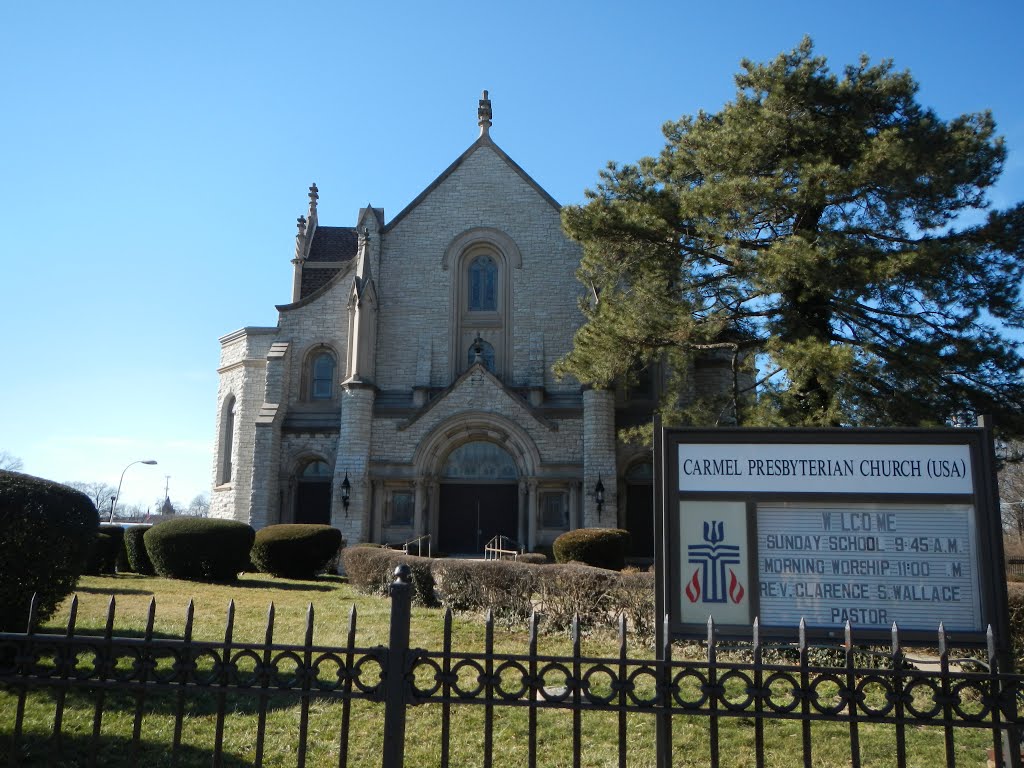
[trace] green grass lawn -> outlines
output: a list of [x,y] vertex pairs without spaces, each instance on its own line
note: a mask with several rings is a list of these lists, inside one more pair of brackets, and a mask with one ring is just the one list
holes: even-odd
[[[125,575],[114,577],[84,577],[79,584],[78,632],[102,633],[111,593],[116,601],[115,634],[142,634],[150,601],[156,599],[155,634],[181,637],[188,600],[194,600],[194,640],[223,640],[228,601],[235,601],[234,642],[263,642],[269,603],[275,604],[275,643],[302,644],[309,604],[315,605],[314,644],[345,646],[351,608],[358,610],[357,646],[366,647],[387,643],[390,602],[358,594],[337,577],[326,577],[314,582],[292,582],[261,575],[245,576],[235,585],[214,585]],[[129,694],[105,694],[101,747],[95,763],[100,766],[169,765],[177,701],[173,695],[147,697],[140,757],[130,754],[136,700]],[[87,765],[96,697],[80,688],[67,695],[61,758],[54,757],[49,740],[53,728],[55,693],[43,690],[29,694],[20,757],[22,765],[54,766]],[[217,708],[217,696],[207,693],[187,696],[180,765],[210,765]],[[250,765],[255,756],[257,701],[253,695],[229,695],[224,738],[225,766]],[[297,696],[283,695],[270,701],[264,765],[295,765],[300,710]],[[307,766],[338,765],[342,704],[337,700],[314,699],[310,707]],[[358,700],[352,706],[348,766],[380,766],[383,735],[383,707]],[[406,766],[438,766],[441,748],[441,706],[434,704],[410,708],[407,732]],[[493,723],[495,766],[527,765],[528,711],[522,707],[497,708]],[[451,766],[483,765],[484,707],[466,705],[452,708]],[[598,768],[618,765],[618,715],[587,711],[582,718],[583,765]],[[537,734],[541,766],[572,766],[572,715],[566,711],[544,710],[538,713]],[[708,718],[679,716],[673,724],[674,766],[706,766],[709,761]],[[721,765],[739,768],[754,766],[754,724],[749,718],[722,718]],[[797,721],[766,722],[767,765],[777,768],[802,765],[801,726]],[[818,723],[812,728],[815,766],[850,765],[849,729],[841,723]],[[654,765],[654,719],[646,715],[629,716],[626,764],[640,768]],[[862,765],[895,766],[895,734],[890,725],[861,726]],[[945,764],[941,730],[934,728],[907,729],[909,766],[940,766]],[[443,615],[440,610],[413,608],[410,645],[440,651],[443,641]],[[958,729],[956,738],[957,766],[983,766],[990,737],[986,731]],[[486,633],[479,617],[458,617],[454,623],[453,648],[460,651],[483,651]],[[17,694],[0,690],[0,766],[8,761]],[[529,641],[524,630],[497,629],[494,640],[497,652],[526,653]],[[616,639],[602,635],[583,639],[584,655],[616,656]],[[539,652],[554,655],[571,654],[571,641],[564,635],[542,636]],[[69,601],[44,625],[47,631],[62,631],[68,619]],[[630,647],[630,658],[651,658],[651,648]]]

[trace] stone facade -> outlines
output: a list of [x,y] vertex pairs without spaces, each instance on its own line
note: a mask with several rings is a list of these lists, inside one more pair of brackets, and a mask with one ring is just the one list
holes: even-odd
[[[397,543],[430,534],[435,551],[479,551],[480,543],[500,533],[529,549],[549,545],[560,532],[580,526],[626,526],[627,518],[620,497],[643,499],[643,490],[629,494],[615,439],[617,399],[614,392],[582,389],[577,381],[554,379],[552,365],[569,350],[582,318],[577,307],[582,288],[574,277],[582,253],[561,231],[559,205],[490,139],[490,103],[485,94],[480,111],[480,136],[450,167],[389,222],[381,209],[362,208],[353,228],[321,226],[317,215],[318,188],[310,187],[308,212],[298,220],[291,303],[280,305],[277,328],[244,328],[222,338],[211,514],[245,521],[257,527],[280,522],[327,522],[341,529],[349,543],[371,540]],[[593,493],[599,479],[605,491],[600,504]]]

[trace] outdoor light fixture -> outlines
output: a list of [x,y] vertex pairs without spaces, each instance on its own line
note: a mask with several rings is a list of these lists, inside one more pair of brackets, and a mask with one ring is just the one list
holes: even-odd
[[604,501],[604,488],[600,474],[594,489],[594,496],[597,508],[598,515],[600,516]]
[[345,476],[341,484],[341,499],[347,517],[350,501],[351,484],[346,470]]
[[136,464],[157,465],[157,460],[137,460],[126,466],[122,472],[119,482],[118,488],[116,493],[112,500],[109,522],[113,522],[114,509],[119,498],[120,491],[124,476],[128,468]]

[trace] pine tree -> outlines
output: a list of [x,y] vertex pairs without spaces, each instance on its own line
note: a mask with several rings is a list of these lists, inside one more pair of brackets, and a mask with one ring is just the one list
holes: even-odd
[[865,57],[836,76],[806,38],[797,48],[764,65],[743,60],[735,98],[714,115],[701,112],[664,125],[666,145],[660,156],[625,165],[608,164],[587,204],[563,210],[564,228],[585,249],[579,275],[591,295],[581,304],[586,320],[558,371],[595,386],[608,386],[655,360],[664,360],[681,388],[689,359],[714,350],[730,355],[757,385],[724,393],[703,393],[684,411],[673,396],[662,401],[662,411],[673,422],[718,423],[731,411],[740,423],[806,426],[875,425],[933,425],[988,412],[1008,433],[1024,433],[1024,397],[1019,346],[1012,334],[1024,326],[1020,297],[1024,258],[1024,205],[992,211],[986,195],[1001,173],[1007,152],[990,113],[970,114],[945,121],[916,101],[917,85],[909,73],[895,71],[890,60],[873,66]]

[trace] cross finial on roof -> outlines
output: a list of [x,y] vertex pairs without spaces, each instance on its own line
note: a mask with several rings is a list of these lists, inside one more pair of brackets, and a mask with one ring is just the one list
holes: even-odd
[[298,234],[297,236],[300,237],[305,234],[306,222],[307,221],[305,216],[301,216],[296,219],[297,224]]
[[309,188],[308,197],[309,195],[309,204],[311,213],[316,211],[318,196],[318,189],[315,181]]
[[488,96],[488,90],[483,90],[481,98],[479,102],[478,113],[478,124],[480,127],[480,135],[483,136],[487,135],[492,124],[492,115],[491,102]]

